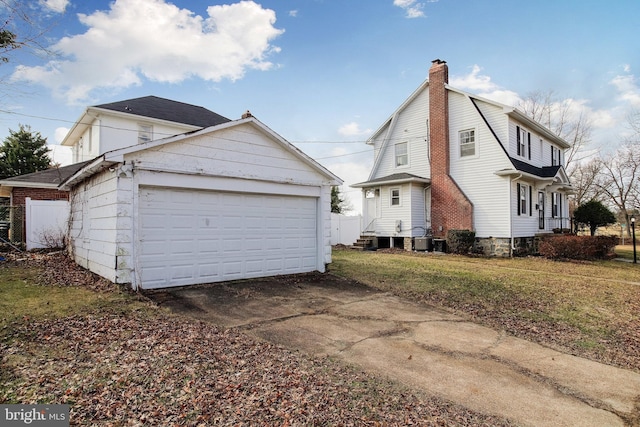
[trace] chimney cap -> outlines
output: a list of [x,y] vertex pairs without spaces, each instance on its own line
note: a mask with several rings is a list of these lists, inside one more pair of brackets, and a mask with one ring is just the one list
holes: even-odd
[[440,59],[436,59],[432,61],[432,64],[446,64],[446,61]]
[[243,118],[241,119],[245,119],[248,118],[253,117],[250,111],[249,110],[245,110],[247,111],[241,116]]

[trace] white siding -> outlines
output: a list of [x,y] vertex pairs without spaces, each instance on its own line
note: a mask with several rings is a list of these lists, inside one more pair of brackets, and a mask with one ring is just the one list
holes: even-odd
[[74,144],[72,148],[74,163],[92,159],[106,152],[139,144],[138,143],[138,124],[145,124],[153,127],[152,139],[161,139],[180,134],[196,129],[194,126],[173,124],[162,122],[158,122],[153,119],[133,116],[129,117],[112,116],[107,114],[101,114]]
[[410,237],[422,236],[426,234],[426,229],[431,224],[427,224],[425,209],[425,187],[417,184],[413,184],[410,186],[412,206],[411,212],[410,233]]
[[245,124],[214,132],[188,138],[156,147],[152,149],[130,154],[125,157],[130,161],[135,162],[137,169],[157,170],[162,171],[245,178],[310,185],[321,185],[327,178],[304,163],[291,152],[268,138],[249,124]]
[[[420,93],[400,112],[392,123],[393,126],[390,133],[385,136],[385,140],[376,140],[375,149],[376,155],[384,155],[370,179],[374,179],[397,173],[408,173],[423,177],[430,178],[430,170],[427,121],[429,116],[428,103],[428,90],[425,89]],[[405,166],[395,167],[395,144],[408,142],[409,165]],[[381,144],[386,144],[381,148],[377,148]]]
[[475,99],[476,104],[493,131],[496,135],[501,145],[503,145],[505,151],[509,151],[509,143],[510,139],[509,134],[509,118],[504,113],[503,109],[493,104],[487,103],[483,101]]
[[158,123],[151,119],[140,117],[139,119],[134,116],[130,118],[118,117],[106,115],[101,115],[100,140],[100,154],[110,151],[131,146],[138,144],[138,124],[145,124],[153,126],[153,139],[161,139],[184,133],[195,128],[192,126],[183,125],[185,126],[167,124],[162,122]]
[[[538,227],[538,214],[535,210],[535,206],[537,198],[538,189],[533,182],[523,180],[513,180],[511,188],[513,202],[511,208],[513,219],[513,237],[529,237],[541,232]],[[518,215],[518,208],[517,185],[519,184],[523,184],[527,186],[527,198],[529,197],[528,188],[531,187],[531,189],[533,200],[527,204],[527,212]],[[534,210],[531,212],[530,207]]]
[[[509,152],[512,157],[526,162],[536,167],[552,166],[551,151],[552,146],[561,153],[560,164],[564,165],[564,149],[562,149],[557,145],[545,140],[540,134],[536,133],[526,126],[511,120],[509,122],[509,135],[510,145]],[[518,126],[524,129],[531,134],[531,158],[529,159],[528,147],[525,155],[518,155],[517,146],[517,128]]]
[[[411,235],[412,205],[412,193],[410,184],[402,184],[404,185],[382,186],[380,193],[380,216],[376,221],[376,235],[381,236],[386,236],[407,237]],[[400,189],[400,205],[391,205],[391,189]],[[401,221],[401,232],[396,232],[396,221]]]
[[[496,176],[495,172],[502,169],[511,167],[511,163],[469,98],[459,93],[449,91],[449,112],[450,152],[451,166],[450,173],[452,177],[474,205],[474,228],[478,237],[509,237],[510,233],[508,178]],[[466,129],[474,129],[476,142],[476,156],[467,158],[461,158],[458,137],[458,132]]]
[[140,281],[140,237],[139,193],[141,186],[155,186],[189,191],[200,190],[254,194],[279,195],[289,199],[308,198],[315,201],[314,215],[317,219],[316,235],[312,239],[316,246],[315,268],[324,272],[324,265],[331,262],[330,178],[299,158],[295,150],[289,150],[249,123],[197,136],[186,137],[173,142],[125,154],[123,162],[93,176],[74,188],[71,194],[71,215],[70,250],[78,263],[107,279],[120,283],[132,283],[135,287]]
[[69,248],[76,262],[86,268],[112,281],[116,281],[115,257],[117,252],[116,235],[118,218],[117,193],[116,189],[117,183],[116,174],[107,170],[92,177],[74,188],[70,194],[71,211],[70,238]]

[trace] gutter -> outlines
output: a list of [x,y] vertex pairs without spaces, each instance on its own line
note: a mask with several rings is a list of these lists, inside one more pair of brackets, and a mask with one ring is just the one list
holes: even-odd
[[104,154],[98,157],[85,166],[58,186],[58,189],[66,191],[70,191],[76,184],[93,175],[98,172],[103,170],[119,162],[115,161],[107,161]]

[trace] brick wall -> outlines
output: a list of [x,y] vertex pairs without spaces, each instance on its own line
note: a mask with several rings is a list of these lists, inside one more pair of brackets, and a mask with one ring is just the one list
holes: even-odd
[[431,224],[434,236],[441,237],[446,236],[448,229],[473,229],[473,205],[456,183],[450,176],[449,115],[448,97],[447,90],[445,86],[448,82],[448,68],[445,61],[434,60],[429,71],[429,114],[431,165]]
[[33,200],[68,200],[69,196],[68,192],[55,189],[34,188],[20,187],[14,187],[12,191],[12,205],[14,206],[25,205],[26,198],[29,197]]

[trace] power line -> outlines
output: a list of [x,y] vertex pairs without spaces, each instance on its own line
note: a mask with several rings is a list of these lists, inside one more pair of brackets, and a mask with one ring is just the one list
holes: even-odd
[[[60,122],[64,123],[86,125],[88,126],[93,125],[93,122],[89,123],[70,121],[70,120],[33,115],[0,109],[0,113],[18,116],[33,118],[43,120]],[[333,141],[311,140],[304,140],[292,141],[286,140],[292,144],[361,144],[368,143],[370,140],[351,140]],[[385,138],[384,141],[404,141],[426,139],[426,135],[420,135],[408,138]],[[132,132],[138,132],[138,129],[130,129],[100,124],[99,126],[103,128],[110,129]],[[176,134],[164,133],[158,133],[154,132],[155,135],[164,136],[173,136]]]

